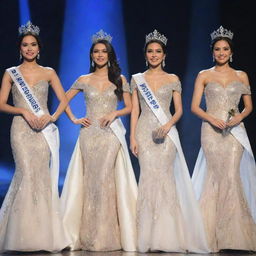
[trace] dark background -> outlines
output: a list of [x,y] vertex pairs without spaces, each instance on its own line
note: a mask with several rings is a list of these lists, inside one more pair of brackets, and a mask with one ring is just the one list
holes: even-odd
[[[166,62],[166,71],[178,75],[182,83],[183,89],[183,98],[184,114],[177,126],[186,159],[191,173],[200,147],[200,131],[201,121],[190,112],[190,107],[194,81],[198,72],[203,69],[209,68],[213,65],[210,47],[210,33],[221,25],[235,33],[233,40],[234,44],[233,67],[247,72],[251,85],[253,102],[255,102],[255,88],[256,78],[255,74],[256,44],[255,24],[256,24],[254,1],[238,0],[187,0],[183,1],[139,0],[124,0],[122,11],[127,46],[128,80],[132,74],[145,71],[145,62],[143,54],[144,36],[156,29],[168,38],[168,52]],[[29,3],[32,22],[40,27],[43,46],[41,53],[40,65],[53,67],[58,74],[60,60],[65,8],[65,1],[57,0],[30,0]],[[19,64],[19,50],[17,46],[17,29],[19,25],[19,10],[18,1],[12,0],[0,0],[0,75],[2,76],[6,68]],[[0,166],[8,166],[11,174],[15,170],[10,145],[10,128],[12,120],[11,116],[0,112]],[[254,153],[256,152],[255,131],[255,111],[248,117],[244,121]],[[0,203],[10,183],[1,181],[2,175],[0,168]],[[132,156],[136,177],[139,178],[139,169],[137,160]],[[71,84],[63,84],[66,91]],[[49,99],[49,108],[52,101],[51,93]],[[100,3],[109,1],[107,0],[98,1],[100,9]],[[88,67],[84,67],[85,73],[87,73]],[[104,30],[104,21],[101,26]],[[61,175],[66,175],[64,170]],[[60,134],[61,137],[67,134]],[[93,11],[97,13],[97,8]]]

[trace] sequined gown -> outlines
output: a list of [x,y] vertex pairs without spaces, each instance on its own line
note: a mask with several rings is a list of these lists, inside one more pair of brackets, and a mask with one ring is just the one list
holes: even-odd
[[[82,127],[80,131],[79,140],[83,166],[82,214],[81,219],[79,236],[80,244],[78,248],[90,251],[107,251],[118,250],[122,248],[120,238],[120,231],[117,208],[117,199],[114,168],[117,155],[121,145],[118,139],[109,127],[104,129],[100,127],[99,119],[109,113],[116,110],[117,106],[117,97],[114,91],[117,87],[111,83],[108,88],[101,92],[94,86],[85,83],[75,82],[71,88],[81,90],[84,94],[86,105],[86,116],[90,119],[92,123],[88,128]],[[122,87],[125,92],[129,92],[129,84]]]
[[[164,251],[183,252],[186,250],[184,238],[184,230],[182,214],[180,208],[179,200],[177,195],[174,174],[173,172],[174,160],[176,156],[176,147],[167,135],[163,144],[155,144],[152,139],[152,131],[160,127],[161,125],[147,104],[140,92],[138,91],[141,113],[135,131],[138,145],[140,172],[137,208],[138,249],[142,252],[149,251]],[[169,110],[172,98],[173,91],[177,91],[181,94],[181,86],[179,81],[174,83],[166,84],[162,86],[154,93],[166,115],[171,119],[171,114]],[[132,78],[131,84],[132,90],[137,89],[137,86]]]
[[[207,122],[203,122],[202,127],[201,140],[202,146],[206,159],[207,173],[200,200],[201,207],[205,225],[208,236],[208,241],[212,251],[216,252],[222,249],[256,250],[256,225],[253,220],[249,210],[243,189],[240,176],[240,163],[243,152],[243,147],[232,134],[223,132],[212,126]],[[214,82],[208,83],[205,88],[205,94],[208,113],[215,117],[227,121],[229,110],[233,109],[238,113],[238,106],[240,99],[243,94],[250,94],[250,88],[242,83],[234,81],[225,88],[219,84]]]
[[[40,250],[53,251],[58,251],[68,246],[68,242],[63,230],[58,206],[52,203],[51,179],[49,167],[50,159],[50,150],[42,132],[37,132],[31,129],[22,116],[16,115],[13,119],[11,130],[11,144],[16,167],[15,173],[1,209],[0,216],[0,251],[5,251],[9,250],[16,251],[36,251]],[[44,112],[48,113],[47,105],[48,91],[48,81],[41,81],[32,87],[32,91],[39,101]],[[12,88],[12,93],[14,105],[21,108],[30,109],[15,85],[13,83]]]

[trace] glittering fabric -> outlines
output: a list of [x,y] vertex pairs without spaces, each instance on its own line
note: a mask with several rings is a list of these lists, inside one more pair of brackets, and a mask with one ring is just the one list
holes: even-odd
[[[154,250],[183,252],[185,251],[183,221],[176,189],[175,180],[173,169],[174,161],[176,154],[176,147],[167,135],[163,144],[155,144],[152,139],[152,131],[160,127],[161,125],[147,104],[140,92],[138,91],[139,100],[141,109],[141,113],[136,128],[136,138],[138,145],[140,170],[139,189],[137,209],[138,247],[140,251],[156,251]],[[172,83],[167,83],[163,85],[154,93],[167,117],[171,119],[170,107],[173,91],[177,91],[181,94],[181,86],[179,81]],[[131,90],[136,89],[136,84],[132,78],[131,85]]]
[[[207,122],[203,122],[202,127],[201,141],[207,164],[207,175],[200,201],[209,243],[212,251],[215,252],[224,249],[256,250],[256,224],[254,223],[245,198],[240,177],[240,163],[244,148],[242,146],[233,135],[228,132],[222,131],[212,126]],[[207,112],[213,116],[226,121],[228,118],[228,111],[234,109],[236,113],[239,112],[238,107],[240,99],[243,94],[250,94],[250,87],[235,81],[224,87],[214,82],[208,83],[205,88],[205,93],[207,108]]]
[[[82,221],[80,231],[80,236],[81,248],[85,250],[98,251],[108,251],[121,249],[120,234],[120,229],[118,221],[116,188],[114,172],[114,167],[117,154],[120,148],[120,142],[110,128],[100,128],[99,118],[117,109],[117,98],[114,92],[116,88],[112,83],[102,93],[94,86],[87,84],[75,82],[71,88],[76,89],[83,91],[85,97],[86,107],[86,116],[91,120],[92,124],[89,128],[82,127],[79,134],[80,148],[82,153],[84,170],[84,188]],[[122,89],[126,92],[130,91],[129,85],[125,84]]]
[[[0,251],[5,250],[30,251],[43,250],[51,251],[60,250],[67,246],[62,230],[53,230],[54,225],[53,220],[58,215],[57,208],[52,203],[51,180],[49,167],[50,161],[50,150],[46,141],[42,133],[31,129],[22,116],[17,115],[13,119],[11,130],[11,144],[16,167],[15,173],[10,186],[1,210],[0,219]],[[47,105],[48,89],[48,81],[40,81],[31,89],[37,98],[44,112],[48,113]],[[12,84],[12,94],[15,107],[21,107],[29,110],[29,108],[16,86]],[[56,232],[59,239],[63,238],[62,245],[55,243],[53,232]],[[58,218],[58,226],[59,224],[60,218]]]

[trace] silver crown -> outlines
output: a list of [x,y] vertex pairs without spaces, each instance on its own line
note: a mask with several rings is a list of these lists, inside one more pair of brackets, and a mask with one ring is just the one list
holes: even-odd
[[112,40],[112,37],[101,29],[101,30],[97,32],[97,33],[92,36],[92,42],[95,43],[101,40],[105,40],[109,42],[110,44]]
[[157,40],[160,41],[165,45],[167,44],[167,40],[169,40],[163,35],[161,35],[155,28],[155,30],[147,35],[146,36],[146,45],[149,42],[153,40]]
[[18,30],[19,30],[19,34],[21,35],[26,34],[29,32],[36,35],[39,35],[40,31],[39,27],[32,24],[31,21],[28,21],[25,25],[21,25]]
[[219,29],[216,29],[218,30],[212,32],[210,35],[211,35],[211,39],[213,40],[218,37],[226,37],[232,40],[233,36],[233,33],[229,30],[226,29],[221,26],[220,25]]

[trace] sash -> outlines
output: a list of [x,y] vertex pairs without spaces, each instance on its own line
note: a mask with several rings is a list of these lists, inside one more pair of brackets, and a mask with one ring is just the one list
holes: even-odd
[[[128,149],[125,138],[126,131],[120,119],[117,119],[109,126],[118,139],[121,145],[120,149],[117,155],[115,165],[115,175],[117,198],[117,204],[118,218],[120,226],[121,243],[123,251],[136,251],[136,241],[137,237],[136,232],[136,212],[137,190],[137,184],[131,162]],[[76,250],[81,249],[80,240],[80,230],[83,207],[83,171],[86,166],[83,166],[82,153],[80,149],[79,137],[70,161],[61,196],[61,203],[64,226],[66,230],[72,239],[71,250]]]
[[[254,221],[256,224],[256,185],[255,187],[256,181],[256,166],[254,157],[248,137],[245,129],[243,123],[238,125],[231,128],[230,132],[244,148],[244,150],[240,164],[240,175],[245,196]],[[207,169],[206,159],[202,148],[200,148],[199,154],[197,158],[192,177],[192,181],[196,194],[197,199],[199,200],[202,192],[205,178],[206,177]]]
[[[58,189],[59,165],[59,134],[57,126],[52,123],[46,126],[42,131],[43,134],[49,146],[51,154],[50,168],[51,176],[52,195],[53,203],[56,203],[59,194]],[[19,67],[14,67],[7,69],[7,70],[14,83],[28,105],[30,109],[35,115],[40,116],[44,114],[44,113],[37,98],[36,98],[31,89],[26,82],[23,77],[18,68]]]
[[[186,240],[185,244],[188,251],[192,252],[196,252],[207,253],[210,251],[207,244],[207,240],[204,228],[203,222],[198,204],[195,197],[189,173],[188,169],[183,152],[181,146],[177,129],[174,125],[170,130],[167,135],[173,142],[177,150],[176,158],[174,164],[174,173],[176,184],[176,188],[179,199],[180,205],[184,220],[185,226],[184,235],[186,236]],[[140,92],[149,107],[156,117],[162,126],[168,122],[168,118],[161,107],[157,99],[152,91],[146,82],[143,74],[139,73],[132,76],[135,81]],[[186,229],[188,232],[185,233]]]

